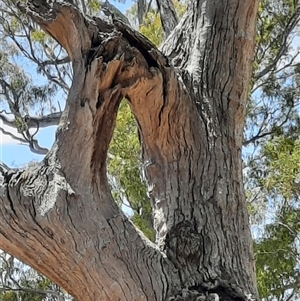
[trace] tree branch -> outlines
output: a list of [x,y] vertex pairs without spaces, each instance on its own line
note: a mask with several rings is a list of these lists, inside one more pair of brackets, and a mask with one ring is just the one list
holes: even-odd
[[31,136],[30,134],[26,136],[22,133],[22,134],[24,138],[22,138],[18,137],[10,132],[5,130],[1,127],[0,126],[0,131],[4,134],[9,136],[13,139],[22,143],[23,144],[28,145],[30,149],[32,152],[40,155],[44,155],[48,153],[49,150],[46,148],[40,147],[38,141],[32,137]]
[[[106,161],[107,151],[114,127],[119,103],[129,91],[133,91],[143,77],[148,88],[154,85],[160,86],[161,76],[155,68],[165,69],[166,60],[147,40],[118,20],[113,20],[114,24],[109,24],[98,18],[91,20],[84,19],[74,7],[63,4],[55,3],[52,8],[40,2],[31,1],[29,7],[22,9],[40,23],[42,27],[66,47],[73,65],[73,82],[68,97],[66,107],[56,134],[56,143],[43,162],[24,171],[14,171],[9,174],[2,174],[0,181],[1,196],[0,217],[0,247],[33,267],[63,287],[79,300],[82,295],[81,279],[86,278],[85,300],[95,300],[95,286],[99,292],[98,299],[107,299],[108,293],[111,299],[132,300],[153,299],[154,287],[160,287],[155,293],[156,300],[165,300],[170,293],[169,288],[179,291],[179,279],[175,267],[158,248],[142,236],[121,212],[111,195],[106,176]],[[132,264],[138,262],[138,269],[132,268]],[[141,258],[151,257],[149,263]],[[174,275],[169,286],[169,275]],[[23,135],[28,139],[28,130]],[[122,274],[118,271],[122,266]]]
[[157,5],[160,15],[163,30],[166,38],[169,36],[178,23],[178,18],[177,14],[175,10],[174,3],[170,0],[156,0]]
[[25,143],[26,145],[27,141],[27,140],[16,136],[10,132],[5,130],[1,127],[0,126],[0,131],[4,134],[9,136],[15,140],[21,142],[21,143]]
[[[263,121],[256,135],[249,139],[245,141],[243,141],[243,146],[246,146],[252,143],[254,143],[258,140],[273,134],[275,130],[271,130],[269,131],[263,132],[263,127],[264,123]],[[290,113],[292,111],[292,107],[290,107],[288,112],[286,115],[284,120],[278,125],[275,126],[278,128],[280,128],[289,121]]]
[[[138,19],[139,25],[142,25],[144,16],[146,12],[147,6],[146,0],[138,0],[137,3],[137,7]],[[150,1],[151,3],[151,0]]]
[[[36,128],[37,126],[40,128],[45,128],[45,127],[58,125],[60,119],[62,114],[61,112],[54,112],[56,113],[51,113],[47,115],[39,117],[32,117],[27,115],[24,117],[24,121],[27,124],[28,128]],[[0,118],[5,125],[15,128],[17,128],[16,124],[14,119],[10,119],[6,116],[2,114],[1,113],[3,112],[0,112]]]
[[70,62],[70,58],[68,56],[61,59],[53,60],[47,60],[42,62],[41,64],[42,66],[53,65],[58,65],[68,63]]
[[32,138],[31,136],[28,140],[26,139],[30,149],[33,153],[41,155],[45,155],[50,151],[46,148],[40,147],[38,142],[37,140]]
[[118,18],[123,22],[128,25],[130,25],[130,23],[128,19],[117,7],[112,4],[107,0],[104,2],[102,2],[101,6],[101,10],[103,11],[105,15],[110,16],[108,17]]
[[29,128],[33,128],[38,126],[39,128],[43,128],[45,127],[58,125],[59,122],[62,115],[62,113],[60,112],[54,112],[56,113],[51,113],[47,115],[39,117],[37,117],[25,116],[25,120],[28,127]]
[[[59,300],[62,296],[59,293],[52,290],[42,290],[29,288],[23,287],[18,285],[18,288],[14,288],[9,286],[4,285],[2,288],[0,286],[0,291],[8,291],[21,292],[25,292],[33,294],[34,293],[44,295],[49,295],[47,294],[57,297]],[[15,284],[18,284],[17,281],[14,281]]]
[[283,33],[280,40],[281,40],[281,44],[278,51],[276,56],[273,60],[272,63],[267,66],[257,74],[253,76],[256,81],[257,80],[261,78],[275,68],[277,64],[284,54],[286,54],[288,49],[287,45],[288,45],[287,41],[291,33],[295,28],[299,22],[300,18],[300,5],[298,4],[296,8],[295,12],[288,22],[284,32]]
[[[65,2],[61,4],[55,2],[50,4],[46,1],[42,2],[33,0],[29,1],[27,5],[19,2],[18,5],[19,9],[24,13],[28,15],[58,42],[68,53],[71,60],[79,59],[82,57],[82,53],[86,53],[91,47],[90,33],[91,34],[85,24],[84,18],[80,11],[71,5]],[[58,30],[58,28],[67,28],[63,31]]]

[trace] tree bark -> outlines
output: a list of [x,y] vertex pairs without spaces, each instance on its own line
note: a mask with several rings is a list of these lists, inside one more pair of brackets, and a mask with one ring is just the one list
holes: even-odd
[[171,34],[171,33],[178,23],[178,18],[177,14],[175,10],[174,4],[172,0],[163,0],[165,1],[160,0],[156,0],[157,7],[160,14],[160,16],[162,27],[166,38],[167,37]]
[[[171,34],[160,52],[145,38],[117,19],[108,24],[99,18],[88,19],[70,4],[49,4],[39,1],[28,1],[27,6],[20,6],[21,11],[27,14],[66,49],[72,62],[74,76],[67,102],[56,136],[55,144],[42,162],[26,170],[1,170],[0,247],[40,271],[65,289],[78,300],[251,300],[258,300],[251,239],[241,171],[241,149],[243,124],[253,53],[257,0],[241,2],[237,0],[207,1],[192,1],[188,12]],[[138,124],[141,141],[143,165],[153,209],[156,244],[149,242],[119,210],[111,195],[106,175],[106,155],[114,127],[118,106],[122,98],[127,98]]]

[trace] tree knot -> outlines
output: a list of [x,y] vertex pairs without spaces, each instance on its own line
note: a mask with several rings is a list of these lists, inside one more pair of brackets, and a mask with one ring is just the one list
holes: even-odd
[[168,301],[221,301],[218,294],[214,293],[212,293],[208,294],[199,292],[195,290],[186,289],[182,289],[181,293],[179,295],[173,296],[168,299]]
[[184,265],[187,262],[198,262],[202,253],[198,250],[202,250],[203,240],[201,234],[197,232],[196,227],[189,221],[185,221],[178,224],[171,228],[166,237],[166,242],[165,247],[167,256],[173,261],[178,261],[180,265]]

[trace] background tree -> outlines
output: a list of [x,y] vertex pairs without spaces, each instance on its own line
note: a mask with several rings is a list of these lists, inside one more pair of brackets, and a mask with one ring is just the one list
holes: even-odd
[[297,142],[299,138],[299,69],[299,50],[298,43],[299,35],[298,28],[300,11],[299,6],[299,1],[261,1],[259,11],[257,37],[256,58],[252,83],[252,92],[248,103],[244,145],[246,146],[244,154],[246,187],[250,206],[253,214],[252,218],[253,232],[256,238],[254,247],[257,266],[258,287],[261,296],[267,300],[298,300],[300,291],[299,286],[299,241],[300,237],[299,224],[299,189],[297,183],[299,175],[299,146]]
[[46,278],[24,264],[7,254],[1,251],[0,262],[0,275],[1,279],[0,286],[0,301],[17,301],[19,300],[24,301],[71,301],[72,297],[70,296],[59,287]]

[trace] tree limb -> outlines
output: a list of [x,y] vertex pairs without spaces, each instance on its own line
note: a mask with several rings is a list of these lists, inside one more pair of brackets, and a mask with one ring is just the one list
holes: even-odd
[[[245,141],[243,141],[243,146],[246,146],[252,143],[254,143],[258,140],[273,134],[274,132],[274,130],[270,130],[270,131],[263,132],[263,127],[264,123],[262,123],[256,135],[249,139]],[[278,125],[276,125],[277,129],[278,127],[280,128],[289,121],[290,113],[292,111],[292,107],[290,107],[288,112],[286,115],[284,120]]]
[[31,138],[27,140],[27,142],[31,151],[36,154],[43,155],[45,155],[50,151],[46,148],[40,147],[38,141],[39,140],[33,139],[31,136]]
[[1,287],[0,286],[0,291],[8,291],[21,292],[25,292],[33,294],[33,293],[38,294],[45,295],[49,295],[47,294],[57,297],[59,300],[62,296],[59,293],[52,290],[43,290],[28,288],[18,285],[18,282],[14,280],[14,283],[19,286],[16,288],[14,288],[10,286],[5,285]]
[[177,14],[175,10],[174,3],[170,0],[156,0],[157,5],[161,20],[163,30],[166,38],[169,36],[178,23],[178,18]]
[[22,143],[23,144],[28,145],[31,151],[34,153],[38,154],[43,155],[47,154],[49,150],[46,148],[40,147],[38,141],[30,136],[27,135],[26,138],[22,132],[24,138],[22,138],[18,137],[10,132],[5,130],[1,127],[0,126],[0,131],[4,134],[9,136],[13,139]]
[[[107,299],[107,295],[116,300],[119,295],[121,300],[144,299],[153,299],[153,287],[160,287],[160,291],[155,292],[156,300],[164,300],[169,293],[168,286],[177,291],[179,279],[176,275],[176,269],[158,248],[142,236],[121,212],[111,196],[109,186],[107,182],[105,166],[107,151],[113,130],[119,103],[129,89],[133,89],[143,76],[148,84],[158,84],[161,77],[149,73],[150,66],[156,67],[166,62],[162,55],[145,39],[117,20],[111,25],[100,19],[84,20],[76,9],[65,4],[53,4],[53,11],[47,6],[33,1],[30,6],[22,9],[36,20],[61,43],[66,47],[73,65],[74,77],[63,116],[58,130],[56,143],[43,162],[24,171],[15,171],[9,175],[2,175],[0,183],[1,195],[0,218],[0,246],[44,274],[80,299],[82,292],[78,281],[83,277],[87,279],[85,296],[85,300],[94,300],[95,286],[99,289],[98,299]],[[172,280],[172,285],[166,285],[168,279],[160,275],[175,275]],[[139,268],[135,270],[130,267],[133,262],[139,262]],[[140,259],[150,255],[151,263],[144,262]],[[142,276],[149,275],[148,280],[141,282]],[[137,48],[132,47],[127,39],[136,44]],[[28,239],[21,239],[25,232]],[[24,136],[29,139],[28,134],[25,130]],[[72,221],[76,221],[76,227],[72,226]],[[16,231],[16,235],[12,235],[12,231]],[[121,266],[122,274],[118,273]],[[127,88],[122,82],[127,82]],[[75,145],[70,149],[70,143]]]
[[[138,0],[137,3],[137,7],[138,19],[139,25],[142,25],[144,16],[146,12],[147,6],[146,0]],[[151,3],[151,0],[150,1]]]
[[70,62],[70,58],[67,56],[61,59],[53,60],[48,60],[41,62],[42,67],[43,66],[52,65],[58,65],[68,63]]
[[107,0],[104,2],[102,2],[101,6],[101,10],[108,16],[110,16],[114,18],[118,18],[123,22],[128,25],[130,25],[130,23],[128,19],[117,7],[112,4]]
[[[71,60],[80,59],[83,53],[87,52],[91,46],[91,42],[89,38],[90,33],[88,32],[84,22],[84,18],[78,9],[67,3],[60,4],[56,2],[50,4],[46,1],[42,2],[34,1],[28,1],[27,5],[18,2],[18,7],[22,12],[27,14],[36,22],[42,26],[45,31],[58,41],[58,42],[68,53]],[[66,30],[59,32],[56,26],[59,26],[66,29]],[[71,21],[71,26],[66,23]],[[55,18],[55,22],[51,21]]]
[[[47,115],[39,117],[34,117],[28,116],[28,115],[24,117],[24,121],[27,124],[28,128],[36,128],[38,123],[39,128],[45,128],[45,127],[58,125],[60,119],[62,114],[61,112],[54,112],[56,113],[51,113]],[[5,125],[15,128],[17,128],[14,119],[10,119],[6,116],[0,113],[0,118]]]
[[25,143],[26,145],[27,141],[27,140],[16,136],[10,132],[5,130],[1,127],[0,126],[0,130],[3,134],[8,135],[15,140],[21,142],[21,143]]
[[300,5],[298,4],[296,8],[295,12],[288,22],[284,32],[283,33],[280,40],[281,44],[276,56],[273,60],[272,63],[267,66],[257,74],[255,75],[254,76],[255,80],[257,80],[261,78],[275,68],[277,64],[284,54],[286,54],[288,49],[287,45],[287,41],[291,33],[295,28],[299,22],[300,18]]

